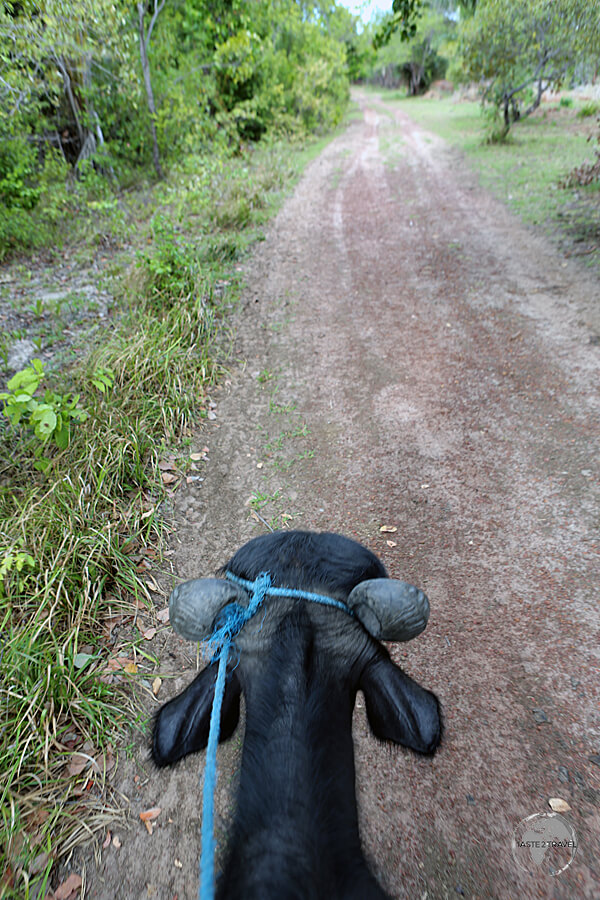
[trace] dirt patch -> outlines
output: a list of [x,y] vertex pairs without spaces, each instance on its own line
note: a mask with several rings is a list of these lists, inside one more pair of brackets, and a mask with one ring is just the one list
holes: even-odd
[[[443,747],[430,761],[376,743],[359,702],[354,723],[361,833],[374,872],[394,898],[498,897],[596,898],[600,889],[600,698],[597,579],[600,542],[598,508],[600,323],[598,287],[575,261],[566,261],[479,188],[458,155],[396,111],[359,94],[363,115],[312,164],[248,266],[237,328],[238,363],[216,397],[216,417],[197,434],[198,447],[209,447],[203,479],[184,485],[175,497],[174,565],[178,580],[213,573],[239,545],[271,524],[338,531],[359,539],[380,555],[391,574],[421,586],[431,598],[432,615],[428,631],[408,646],[390,646],[394,660],[443,700],[446,729]],[[112,784],[132,813],[129,829],[115,829],[121,847],[106,846],[97,869],[90,854],[72,860],[73,869],[86,872],[86,897],[186,899],[197,897],[202,757],[187,760],[170,771],[155,771],[148,761],[147,736],[137,735]],[[514,828],[523,817],[547,810],[549,797],[565,798],[580,843],[574,864],[558,878],[520,871],[510,851]],[[189,681],[196,664],[194,647],[170,634],[162,656],[161,703]],[[219,750],[218,837],[222,849],[233,798],[242,737],[238,734]],[[137,817],[141,809],[162,808],[151,836]],[[396,526],[397,533],[380,533],[381,525]]]

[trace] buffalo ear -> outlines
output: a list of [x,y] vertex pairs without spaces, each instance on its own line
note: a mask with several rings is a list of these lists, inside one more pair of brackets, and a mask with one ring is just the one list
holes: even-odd
[[364,693],[369,724],[374,735],[380,739],[394,742],[423,754],[433,754],[441,741],[442,726],[439,703],[435,695],[419,686],[388,658],[380,658],[371,663],[362,674],[359,687]]
[[[214,665],[205,668],[184,691],[161,707],[155,719],[152,740],[152,757],[157,765],[164,766],[174,763],[188,754],[205,748],[207,744],[218,666]],[[241,686],[234,670],[227,672],[225,691],[222,706],[219,741],[225,740],[232,735],[238,723]]]

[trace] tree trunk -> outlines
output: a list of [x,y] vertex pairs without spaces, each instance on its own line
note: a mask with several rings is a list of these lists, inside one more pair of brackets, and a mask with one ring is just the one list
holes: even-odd
[[139,1],[137,5],[139,21],[139,33],[140,55],[148,106],[150,117],[150,124],[153,146],[153,162],[156,173],[159,179],[164,179],[164,173],[161,166],[156,127],[156,110],[153,93],[148,53],[148,44],[155,19],[163,4],[156,9],[147,34],[145,34],[144,23],[144,4]]

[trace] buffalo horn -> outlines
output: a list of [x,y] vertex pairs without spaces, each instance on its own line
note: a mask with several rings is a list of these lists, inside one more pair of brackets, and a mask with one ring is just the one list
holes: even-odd
[[194,641],[206,640],[212,633],[217,616],[224,607],[235,602],[246,608],[249,603],[249,596],[243,588],[224,579],[204,578],[185,582],[175,587],[169,598],[169,614],[170,622],[175,631],[185,638]]
[[347,603],[364,626],[375,638],[387,641],[408,641],[415,637],[425,629],[429,616],[429,600],[423,592],[410,584],[395,579],[381,578],[363,581],[353,589],[348,598]]

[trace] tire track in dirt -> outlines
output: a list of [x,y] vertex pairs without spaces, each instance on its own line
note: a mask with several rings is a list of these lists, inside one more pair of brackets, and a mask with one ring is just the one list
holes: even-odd
[[[583,269],[562,260],[480,188],[459,157],[385,102],[359,94],[363,114],[314,161],[248,265],[236,346],[241,363],[217,397],[217,418],[197,436],[210,450],[204,483],[182,488],[176,502],[175,572],[180,579],[211,573],[243,542],[265,528],[249,516],[250,495],[279,496],[260,511],[264,518],[286,512],[295,527],[336,530],[358,538],[380,554],[391,574],[423,586],[433,603],[429,628],[415,643],[391,647],[393,658],[444,702],[446,729],[444,745],[433,761],[376,744],[359,704],[355,717],[357,784],[364,844],[375,873],[396,898],[596,898],[600,892],[600,767],[589,759],[600,752],[598,621],[599,347],[589,342],[600,330],[598,289]],[[199,848],[199,759],[187,760],[170,772],[155,772],[144,763],[144,745],[139,741],[133,761],[121,768],[120,790],[131,799],[132,813],[156,804],[163,808],[160,825],[150,837],[135,822],[118,852],[108,848],[98,876],[89,870],[91,898],[196,897]],[[580,843],[575,862],[559,879],[520,871],[511,855],[512,830],[523,817],[546,810],[552,796],[566,798]],[[223,842],[239,756],[240,736],[220,749],[219,830]],[[191,647],[172,635],[165,650],[164,667],[176,674],[167,696],[187,682],[194,663]],[[148,780],[140,786],[132,778],[143,764]],[[396,535],[380,534],[382,524],[397,526]]]

